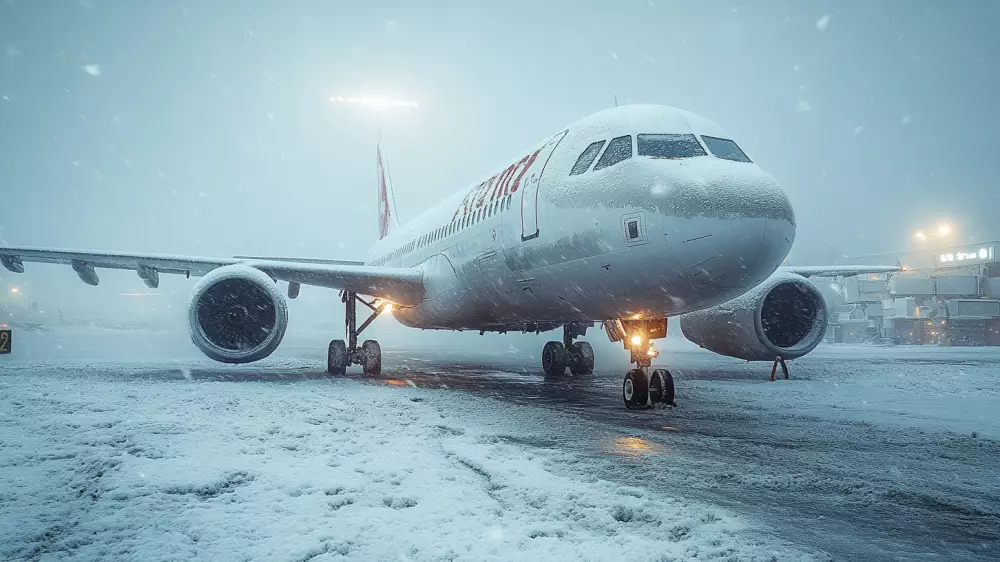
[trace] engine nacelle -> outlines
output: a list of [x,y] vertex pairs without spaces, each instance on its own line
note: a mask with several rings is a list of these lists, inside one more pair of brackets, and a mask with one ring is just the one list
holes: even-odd
[[723,355],[749,360],[774,360],[778,355],[785,359],[795,359],[812,351],[824,339],[827,323],[827,310],[823,296],[809,280],[799,275],[779,272],[769,278],[746,294],[721,305],[681,316],[680,325],[686,338],[702,347]]
[[284,297],[270,277],[261,271],[245,265],[237,264],[215,269],[202,278],[194,289],[189,302],[189,328],[193,343],[212,360],[228,363],[248,363],[266,358],[279,346],[287,326],[287,305]]

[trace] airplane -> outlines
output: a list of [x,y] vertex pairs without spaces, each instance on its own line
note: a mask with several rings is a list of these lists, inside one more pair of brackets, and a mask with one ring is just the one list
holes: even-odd
[[[69,264],[83,282],[97,286],[99,268],[134,270],[149,289],[158,287],[160,273],[202,277],[192,290],[188,318],[191,340],[208,358],[227,363],[248,363],[268,357],[280,344],[288,322],[287,299],[297,298],[302,284],[340,290],[345,307],[346,339],[335,339],[328,345],[327,370],[341,376],[350,365],[360,365],[365,376],[381,375],[381,345],[373,339],[359,343],[359,337],[377,316],[389,311],[403,325],[421,329],[541,332],[562,328],[562,339],[546,342],[541,353],[542,372],[549,377],[591,374],[595,366],[592,344],[578,339],[598,322],[608,337],[630,350],[632,367],[622,381],[622,399],[629,410],[674,403],[674,380],[668,369],[650,369],[658,354],[653,341],[666,337],[668,318],[678,318],[683,335],[702,347],[726,356],[762,361],[797,359],[813,350],[825,336],[828,315],[824,300],[809,276],[847,276],[898,271],[896,266],[782,266],[796,236],[796,221],[790,201],[776,180],[757,165],[721,127],[696,113],[661,105],[628,105],[602,110],[573,123],[541,141],[478,182],[457,192],[400,226],[381,142],[376,147],[379,236],[363,261],[240,256],[217,258],[0,246],[0,262],[9,272],[24,273],[24,262]],[[371,310],[359,326],[358,303]],[[279,291],[277,281],[287,282],[287,291]]]

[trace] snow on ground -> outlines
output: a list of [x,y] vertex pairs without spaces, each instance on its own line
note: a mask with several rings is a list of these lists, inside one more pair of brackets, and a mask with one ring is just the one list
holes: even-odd
[[[588,431],[587,423],[559,412],[504,403],[463,393],[410,387],[405,380],[388,380],[384,386],[324,377],[314,365],[272,360],[265,369],[222,367],[201,360],[133,362],[121,365],[5,358],[0,363],[0,558],[35,560],[110,559],[153,560],[653,560],[714,559],[748,560],[809,559],[816,556],[769,537],[761,528],[718,507],[674,499],[642,488],[613,483],[588,474],[586,458],[550,445],[552,436],[567,430]],[[622,470],[629,470],[629,454],[645,455],[640,446],[631,452],[625,436]]]
[[[748,401],[774,410],[890,425],[986,436],[1000,439],[1000,387],[998,381],[1000,362],[1000,348],[952,348],[933,346],[907,346],[881,347],[857,345],[832,345],[820,347],[804,358],[789,363],[793,383],[760,384],[769,373],[769,365],[760,365],[761,379],[752,381],[689,380],[686,384],[703,392],[743,395]],[[819,363],[833,365],[837,369],[817,369],[812,366]],[[797,377],[802,372],[808,373],[808,379]]]

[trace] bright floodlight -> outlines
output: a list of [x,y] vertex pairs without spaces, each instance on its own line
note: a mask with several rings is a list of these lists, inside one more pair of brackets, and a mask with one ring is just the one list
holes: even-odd
[[19,294],[20,290],[16,287],[15,287],[11,289],[11,294],[15,295]]
[[948,236],[951,232],[951,227],[948,223],[944,223],[939,225],[938,230],[939,235],[944,236]]
[[923,231],[916,231],[915,233],[915,237],[919,240],[926,240],[926,236]]
[[330,101],[334,103],[338,103],[352,105],[359,105],[371,108],[380,111],[393,108],[417,108],[418,104],[412,101],[382,97],[357,97],[331,96]]

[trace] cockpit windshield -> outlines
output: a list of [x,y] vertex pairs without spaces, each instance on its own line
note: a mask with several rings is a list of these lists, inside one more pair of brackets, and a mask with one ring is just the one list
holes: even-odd
[[703,135],[702,139],[713,155],[719,158],[735,161],[750,163],[751,161],[735,142],[731,140]]
[[638,134],[638,155],[656,158],[686,158],[698,156],[703,156],[707,154],[705,150],[693,134]]

